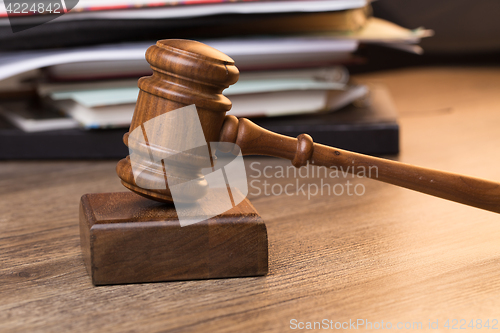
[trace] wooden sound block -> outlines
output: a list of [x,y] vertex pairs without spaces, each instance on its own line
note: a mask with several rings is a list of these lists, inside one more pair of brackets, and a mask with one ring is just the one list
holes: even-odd
[[260,216],[247,198],[229,211],[199,223],[181,227],[174,206],[149,200],[130,192],[88,194],[82,196],[80,206],[80,225],[81,243],[84,261],[94,285],[152,282],[180,280],[256,276],[268,274],[268,246],[266,226]]

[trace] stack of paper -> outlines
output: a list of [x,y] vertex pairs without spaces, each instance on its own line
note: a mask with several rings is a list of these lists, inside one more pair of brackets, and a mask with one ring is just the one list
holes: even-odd
[[[360,43],[382,43],[417,53],[421,52],[416,43],[431,32],[421,29],[411,31],[372,17],[366,0],[260,1],[186,1],[110,0],[104,1],[79,1],[71,11],[47,23],[22,31],[23,37],[16,38],[10,30],[9,9],[0,3],[0,92],[19,88],[18,83],[13,89],[12,80],[19,77],[19,84],[28,82],[48,107],[57,109],[86,128],[127,127],[130,123],[138,94],[137,79],[152,72],[144,57],[146,49],[156,41],[143,37],[158,38],[186,37],[199,40],[229,55],[241,72],[240,81],[223,92],[234,103],[230,114],[248,117],[266,117],[334,111],[366,95],[368,88],[349,83],[349,74],[343,65],[348,64]],[[33,25],[48,17],[28,14],[16,17],[16,24]],[[7,110],[10,119],[19,125],[23,117],[33,123],[38,118],[19,114],[13,117],[14,110]],[[33,80],[26,80],[25,72],[34,74]],[[37,49],[26,49],[24,45],[30,45]],[[106,34],[98,33],[105,27]],[[67,34],[77,38],[66,38]]]
[[[347,84],[348,75],[344,67],[333,67],[331,68],[288,71],[280,71],[276,76],[274,72],[263,72],[243,74],[238,83],[225,90],[224,94],[229,97],[233,104],[230,114],[242,117],[276,116],[311,113],[336,110],[363,96],[367,93],[367,87]],[[53,106],[64,111],[88,128],[128,126],[132,117],[139,90],[136,86],[136,81],[105,81],[97,85],[92,83],[74,85],[62,84],[44,84],[39,86],[40,95],[47,97]]]

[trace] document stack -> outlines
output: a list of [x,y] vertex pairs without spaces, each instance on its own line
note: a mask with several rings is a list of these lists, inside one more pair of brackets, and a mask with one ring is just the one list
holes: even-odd
[[346,67],[361,61],[355,54],[359,45],[366,43],[381,44],[420,54],[419,39],[432,33],[425,29],[409,30],[372,16],[368,0],[261,1],[210,1],[86,0],[70,6],[66,0],[66,14],[14,13],[15,9],[0,0],[0,158],[118,158],[128,154],[120,138],[130,125],[138,93],[137,78],[153,73],[144,58],[145,50],[159,39],[174,38],[192,39],[208,44],[233,58],[240,71],[240,81],[223,92],[234,103],[230,114],[240,117],[249,117],[262,126],[289,136],[307,132],[318,142],[371,154],[398,153],[398,128],[396,114],[386,91],[381,87],[369,87],[352,82]]

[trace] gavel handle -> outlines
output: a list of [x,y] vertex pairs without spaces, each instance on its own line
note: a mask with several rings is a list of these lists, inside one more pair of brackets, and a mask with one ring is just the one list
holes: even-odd
[[295,167],[303,166],[309,163],[313,165],[338,168],[344,172],[354,173],[355,175],[364,170],[363,176],[449,200],[494,212],[500,213],[500,183],[443,171],[420,167],[385,159],[368,156],[314,143],[311,137],[306,134],[302,134],[295,138],[284,136],[264,129],[245,118],[238,119],[233,116],[226,116],[221,133],[220,142],[235,142],[241,149],[243,155],[267,155],[291,160]]

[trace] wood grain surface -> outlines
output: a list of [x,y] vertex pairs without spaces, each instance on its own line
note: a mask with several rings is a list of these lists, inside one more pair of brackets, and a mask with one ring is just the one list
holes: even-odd
[[[364,177],[373,179],[438,197],[494,212],[500,213],[500,182],[493,181],[409,164],[377,157],[369,156],[320,144],[315,143],[309,134],[301,134],[294,138],[275,133],[263,128],[244,118],[237,119],[233,116],[227,116],[221,134],[221,141],[235,143],[240,147],[243,155],[262,155],[282,158],[291,160],[293,166],[298,167],[310,165],[321,167],[325,176],[329,173],[325,170],[340,170],[344,171],[343,175],[350,173],[359,178]],[[340,188],[336,193],[340,193]]]
[[143,197],[131,192],[93,193],[82,196],[80,207],[80,234],[83,258],[90,277],[94,285],[103,285],[204,279],[257,276],[265,275],[268,271],[268,243],[265,223],[247,198],[229,210],[219,204],[227,190],[213,192],[209,202],[223,213],[216,216],[207,213],[205,207],[198,205],[191,205],[182,209],[201,222],[182,227],[176,209],[173,204],[160,203]]
[[[500,216],[495,214],[371,180],[355,178],[312,177],[312,167],[308,178],[303,167],[302,175],[279,178],[280,165],[286,171],[291,162],[264,158],[246,160],[250,182],[250,199],[266,223],[269,240],[269,275],[260,277],[93,287],[87,275],[79,246],[78,203],[83,193],[122,191],[123,187],[115,173],[116,161],[1,162],[0,170],[0,332],[292,332],[291,320],[307,323],[325,319],[337,322],[362,319],[375,323],[421,322],[424,328],[418,331],[449,332],[444,326],[447,319],[482,320],[500,320]],[[500,68],[420,68],[359,76],[358,81],[384,83],[389,87],[401,116],[401,155],[392,158],[400,161],[500,181],[500,96]],[[363,195],[310,195],[294,190],[314,184],[347,189],[347,181],[365,190]],[[266,195],[265,190],[277,192],[290,183],[288,195]],[[440,322],[437,330],[428,329],[429,320]],[[372,331],[361,326],[359,331]],[[467,327],[466,332],[479,331]]]

